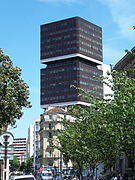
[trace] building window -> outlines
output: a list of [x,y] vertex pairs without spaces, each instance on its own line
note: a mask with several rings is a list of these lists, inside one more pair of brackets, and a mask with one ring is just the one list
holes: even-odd
[[49,115],[49,119],[52,119],[52,115]]
[[51,131],[52,127],[52,124],[50,122],[49,124],[49,128]]
[[52,157],[52,151],[49,151],[49,156]]
[[53,166],[53,160],[49,160],[48,165],[49,166]]
[[53,133],[49,132],[49,138],[52,138],[52,134]]
[[53,146],[53,141],[51,139],[49,142],[49,146]]

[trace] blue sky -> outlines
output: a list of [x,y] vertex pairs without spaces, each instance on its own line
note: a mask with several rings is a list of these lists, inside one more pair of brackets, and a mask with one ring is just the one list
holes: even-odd
[[102,27],[103,35],[103,60],[105,64],[114,64],[125,54],[124,49],[130,49],[134,46],[135,38],[135,30],[132,29],[132,26],[135,25],[135,9],[134,0],[90,0],[1,0],[0,21],[0,48],[2,48],[5,54],[8,54],[12,60],[14,65],[20,67],[22,70],[22,77],[25,82],[29,85],[30,89],[30,100],[32,103],[32,109],[23,109],[24,113],[23,117],[19,120],[17,120],[17,126],[14,130],[10,130],[14,135],[16,137],[27,137],[27,130],[29,126],[34,123],[34,119],[38,118],[43,111],[40,107],[40,68],[43,67],[40,63],[40,25],[43,24],[59,20],[76,16],[79,16],[93,23]]

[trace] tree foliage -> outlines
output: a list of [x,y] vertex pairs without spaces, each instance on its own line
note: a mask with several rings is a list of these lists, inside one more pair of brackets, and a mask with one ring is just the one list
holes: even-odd
[[13,64],[9,56],[5,55],[4,54],[2,50],[0,48],[0,128],[2,128],[2,126],[6,126],[10,124],[13,125],[15,124],[16,120],[21,118],[23,114],[22,109],[24,107],[31,107],[29,100],[28,102],[29,93],[28,86],[21,78],[21,69],[17,67],[13,67]]
[[28,157],[25,164],[25,172],[27,173],[31,173],[32,171],[33,158],[32,157]]
[[26,162],[21,162],[21,165],[17,157],[14,156],[12,161],[11,159],[10,162],[10,167],[11,169],[15,169],[17,171],[22,171],[26,173],[31,173],[33,170],[33,166],[32,168],[33,164],[33,158],[31,157],[27,157]]
[[128,153],[129,150],[135,146],[135,130],[134,132],[135,124],[135,79],[128,76],[130,72],[135,70],[131,70],[123,72],[118,72],[114,70],[110,73],[108,73],[106,77],[101,78],[104,84],[108,85],[113,92],[113,94],[107,94],[105,99],[91,96],[91,92],[81,90],[85,96],[90,105],[91,106],[81,106],[75,105],[70,107],[68,110],[72,115],[76,119],[74,123],[69,122],[65,120],[63,122],[64,126],[64,130],[59,133],[58,138],[61,146],[61,150],[65,156],[72,160],[73,163],[77,163],[78,160],[81,163],[82,167],[88,166],[92,168],[102,162],[106,164],[108,168],[112,167],[116,160],[118,156],[124,153]]
[[14,156],[12,161],[11,159],[10,162],[10,168],[13,169],[18,170],[20,166],[20,163],[17,157]]
[[26,164],[25,162],[22,162],[19,168],[19,171],[21,171],[25,172]]

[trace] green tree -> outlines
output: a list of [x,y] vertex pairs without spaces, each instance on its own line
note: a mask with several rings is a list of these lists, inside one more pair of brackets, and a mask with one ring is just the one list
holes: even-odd
[[80,137],[80,136],[79,132],[76,131],[76,127],[77,127],[75,123],[72,123],[71,125],[66,128],[58,134],[59,142],[61,146],[60,145],[59,149],[62,153],[64,157],[65,160],[66,158],[66,162],[67,161],[71,160],[75,168],[76,167],[79,171],[80,176],[82,176],[82,170],[84,166],[85,153],[84,155],[82,149],[83,148],[82,141],[79,141]]
[[[106,162],[107,167],[111,168],[115,161],[116,155],[114,148],[115,146],[113,138],[110,138],[109,130],[106,127],[105,122],[100,115],[101,111],[97,111],[97,107],[94,105],[89,107],[81,106],[75,106],[77,105],[70,107],[70,112],[75,119],[76,119],[75,122],[71,122],[64,120],[64,130],[59,133],[58,136],[59,141],[61,146],[60,147],[60,151],[62,151],[64,156],[66,156],[71,160],[74,165],[78,170],[79,170],[80,176],[83,169],[84,168],[90,168],[94,170],[98,165],[99,163]],[[101,103],[99,107],[101,108]],[[97,101],[99,101],[97,97]]]
[[24,162],[22,162],[20,166],[19,171],[21,171],[25,172],[26,163]]
[[32,157],[28,157],[25,164],[25,172],[27,173],[31,173],[33,169],[32,170],[33,158]]
[[30,103],[28,100],[29,93],[28,86],[21,78],[21,69],[17,67],[13,67],[13,64],[9,56],[5,55],[4,54],[2,50],[0,48],[0,129],[4,126],[10,125],[14,125],[15,124],[17,119],[20,119],[23,114],[22,109],[24,107],[31,107]]
[[14,156],[12,161],[11,159],[10,162],[10,167],[11,169],[15,169],[16,171],[19,170],[20,164],[20,163],[17,157]]
[[107,168],[111,168],[114,164],[118,156],[124,152],[124,153],[128,154],[130,149],[134,148],[135,144],[135,130],[134,132],[135,122],[135,79],[128,76],[129,72],[135,70],[129,70],[131,71],[121,72],[113,71],[106,76],[107,77],[102,77],[103,82],[109,86],[113,92],[113,94],[105,95],[109,98],[105,99],[91,96],[91,92],[81,90],[91,106],[88,107],[84,106],[77,106],[77,105],[70,107],[69,111],[75,119],[75,123],[69,123],[65,122],[63,123],[65,128],[58,136],[61,146],[61,151],[74,162],[74,156],[85,163],[81,163],[83,166],[89,164],[90,166],[94,166],[103,161],[107,166]]

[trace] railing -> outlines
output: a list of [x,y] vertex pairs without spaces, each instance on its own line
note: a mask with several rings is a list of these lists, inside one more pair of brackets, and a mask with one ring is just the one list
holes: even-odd
[[52,157],[52,159],[55,158],[60,158],[56,155],[51,155],[51,157],[49,153],[47,154],[45,154],[44,157],[47,158],[51,159]]

